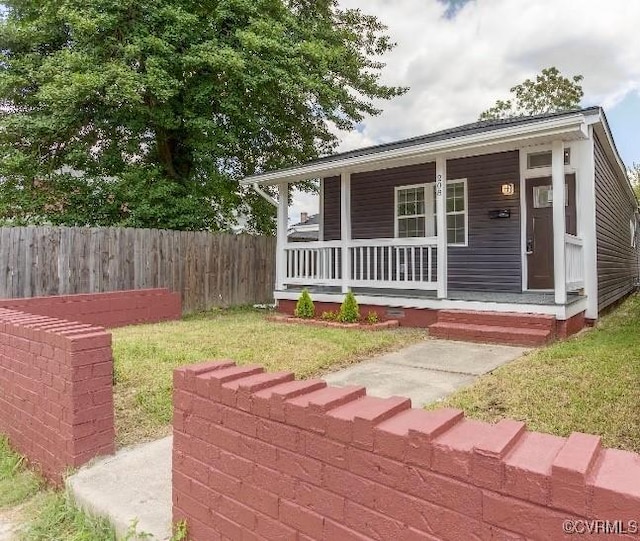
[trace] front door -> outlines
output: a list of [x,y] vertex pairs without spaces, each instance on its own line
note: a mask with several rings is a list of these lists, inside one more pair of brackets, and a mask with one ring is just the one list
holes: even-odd
[[[552,181],[551,177],[527,179],[526,183],[527,225],[527,239],[528,289],[554,289],[554,257],[553,234],[553,198]],[[575,174],[566,175],[566,198],[565,202],[566,232],[575,235],[576,227]]]

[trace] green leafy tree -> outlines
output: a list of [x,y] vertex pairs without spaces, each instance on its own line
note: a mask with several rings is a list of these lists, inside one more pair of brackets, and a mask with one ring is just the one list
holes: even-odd
[[294,314],[296,317],[309,319],[315,317],[315,307],[311,297],[307,289],[303,289],[303,290],[297,302]]
[[406,89],[380,84],[381,55],[393,47],[379,20],[356,9],[340,9],[337,0],[41,0],[7,0],[0,19],[0,219],[6,222],[163,227],[182,229],[228,229],[239,214],[250,217],[250,227],[257,231],[273,231],[275,210],[253,191],[239,187],[238,179],[253,173],[295,164],[332,152],[337,143],[334,127],[349,131],[366,116],[380,113],[372,101],[401,95]]
[[480,120],[499,119],[548,113],[579,109],[581,100],[584,94],[580,84],[583,79],[583,75],[576,75],[571,78],[563,77],[556,67],[550,67],[542,70],[535,80],[528,79],[510,89],[513,98],[505,100],[497,100],[496,105],[480,114]]
[[640,200],[640,164],[634,163],[630,170],[628,172],[629,179],[637,199]]
[[346,295],[340,308],[338,318],[339,322],[350,323],[354,323],[360,320],[360,316],[359,307],[354,293],[350,291]]

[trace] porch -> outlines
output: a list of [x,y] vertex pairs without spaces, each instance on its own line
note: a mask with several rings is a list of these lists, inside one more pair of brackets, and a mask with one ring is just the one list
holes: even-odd
[[281,284],[274,293],[277,300],[296,300],[303,288],[308,289],[316,301],[338,304],[346,291],[353,291],[364,305],[434,309],[454,309],[507,312],[534,313],[552,315],[559,319],[568,319],[585,309],[583,262],[583,242],[577,236],[566,234],[564,248],[564,296],[559,302],[557,290],[510,292],[512,291],[452,289],[443,285],[440,280],[449,281],[438,274],[438,266],[443,258],[439,257],[437,238],[421,238],[352,240],[346,245],[340,241],[297,243],[286,243],[281,254],[283,274]]
[[[412,149],[407,158],[347,154],[260,178],[263,183],[278,186],[278,219],[277,274],[274,295],[277,301],[294,301],[303,287],[309,289],[317,302],[338,303],[348,291],[356,292],[362,305],[415,309],[529,313],[552,316],[562,322],[584,311],[591,320],[597,318],[594,221],[585,210],[593,199],[592,151],[583,126],[549,134],[544,126],[539,135],[487,145],[437,151]],[[320,182],[319,241],[300,243],[288,242],[290,187],[297,181],[310,178],[311,171]]]

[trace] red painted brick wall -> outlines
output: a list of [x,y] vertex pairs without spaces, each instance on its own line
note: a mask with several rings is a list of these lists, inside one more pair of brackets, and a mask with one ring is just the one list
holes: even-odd
[[145,289],[89,294],[81,294],[0,300],[0,308],[14,309],[40,315],[65,319],[111,328],[135,324],[156,322],[181,319],[181,302],[179,294],[171,292],[167,289]]
[[[401,326],[414,327],[427,327],[437,321],[437,310],[427,309],[401,308],[396,308],[372,305],[364,305],[360,304],[359,309],[362,317],[366,317],[370,311],[376,312],[381,320],[397,319]],[[277,307],[278,311],[284,314],[293,315],[296,307],[297,301],[289,300],[278,300]],[[314,302],[318,318],[325,311],[339,311],[340,307],[340,303]]]
[[[294,381],[291,373],[266,374],[257,366],[236,367],[232,362],[213,362],[176,370],[174,378],[173,519],[186,519],[192,541],[259,540],[305,541],[424,540],[554,540],[581,537],[563,533],[564,520],[620,520],[619,528],[632,529],[640,510],[640,455],[602,448],[598,437],[579,434],[564,438],[526,431],[523,423],[507,420],[494,425],[465,419],[460,411],[448,409],[429,411],[411,409],[407,399],[367,397],[363,388],[329,388],[322,380]],[[591,539],[639,539],[638,535],[619,536],[585,536]],[[599,523],[576,522],[567,526],[581,530]]]
[[585,312],[581,312],[567,320],[558,320],[557,322],[556,333],[559,338],[567,338],[577,333],[587,326],[585,318]]
[[66,469],[82,465],[93,457],[114,452],[114,408],[112,387],[113,365],[111,346],[111,335],[102,328],[0,308],[0,432],[7,435],[12,446],[40,468],[46,477],[55,482],[60,482]]

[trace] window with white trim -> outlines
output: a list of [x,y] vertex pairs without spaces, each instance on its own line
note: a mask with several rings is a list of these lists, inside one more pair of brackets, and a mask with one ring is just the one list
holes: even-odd
[[467,245],[467,199],[466,180],[447,181],[446,205],[447,223],[447,241],[449,245]]
[[[435,183],[402,186],[395,188],[396,237],[402,238],[415,237],[431,237],[437,235]],[[447,237],[449,245],[467,245],[467,188],[466,179],[447,181],[446,207]]]

